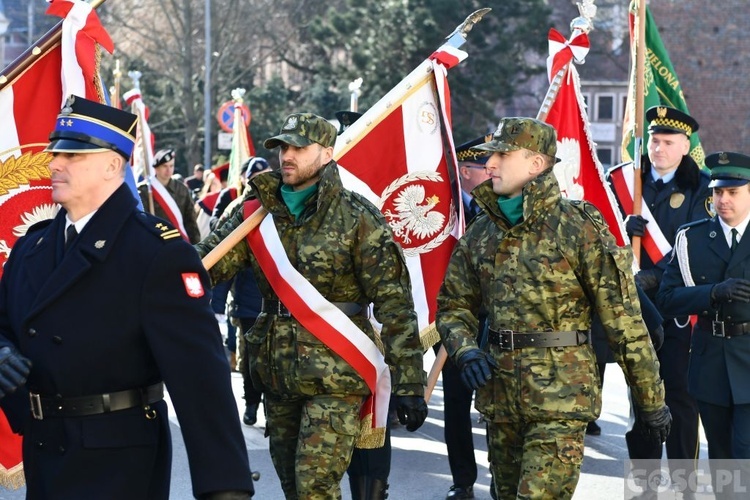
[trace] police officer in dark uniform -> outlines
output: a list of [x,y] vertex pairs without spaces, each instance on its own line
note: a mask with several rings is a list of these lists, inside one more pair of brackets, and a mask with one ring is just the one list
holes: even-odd
[[91,101],[71,96],[63,108],[50,137],[52,199],[63,207],[53,220],[35,225],[16,243],[0,281],[0,401],[14,430],[24,435],[23,456],[28,498],[169,499],[171,464],[171,439],[167,404],[163,399],[165,385],[180,421],[189,460],[194,494],[201,499],[247,499],[254,493],[249,464],[220,335],[210,304],[209,279],[195,250],[181,238],[179,232],[160,219],[138,210],[136,197],[123,181],[134,141],[137,116]]
[[705,163],[711,170],[713,200],[717,216],[684,226],[678,233],[672,257],[663,278],[657,297],[657,304],[666,313],[674,315],[698,314],[692,337],[689,374],[689,390],[698,402],[701,418],[707,439],[710,459],[750,459],[750,330],[750,234],[747,230],[750,219],[750,156],[729,152],[710,154]]
[[[635,277],[637,283],[653,301],[669,258],[668,249],[673,244],[676,231],[683,224],[710,216],[710,203],[709,176],[703,172],[690,155],[690,137],[700,126],[691,116],[676,109],[658,105],[647,110],[646,117],[649,122],[648,155],[643,158],[641,175],[643,203],[651,214],[627,215],[626,228],[629,236],[644,236],[646,231],[667,245],[665,255],[657,259],[644,244],[640,257],[640,270]],[[663,346],[657,353],[661,365],[660,373],[665,385],[666,400],[673,417],[672,429],[666,442],[667,456],[671,459],[695,459],[699,450],[697,404],[687,390],[687,377],[691,323],[687,315],[670,317],[661,311],[665,319],[664,328],[665,336]],[[630,458],[651,459],[662,458],[662,448],[647,439],[635,429],[626,434]],[[631,163],[614,166],[608,174],[623,213],[628,213],[623,207],[632,205],[632,198],[626,201],[623,188],[616,183],[617,174],[622,176],[625,170],[633,168]]]

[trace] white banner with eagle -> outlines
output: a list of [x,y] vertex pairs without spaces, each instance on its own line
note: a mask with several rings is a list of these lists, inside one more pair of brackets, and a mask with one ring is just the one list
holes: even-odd
[[[461,204],[456,185],[452,183],[445,151],[454,151],[450,119],[450,100],[445,71],[465,58],[467,53],[444,45],[423,63],[338,137],[334,153],[345,187],[366,197],[382,211],[404,253],[409,271],[420,331],[424,332],[434,320],[437,294],[454,245],[462,233],[463,225],[459,213]],[[454,155],[453,170],[456,164]]]

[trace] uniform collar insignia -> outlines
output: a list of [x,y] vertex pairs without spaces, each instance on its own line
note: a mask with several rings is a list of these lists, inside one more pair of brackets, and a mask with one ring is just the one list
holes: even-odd
[[97,240],[94,245],[96,249],[101,249],[105,246],[106,242],[105,240]]

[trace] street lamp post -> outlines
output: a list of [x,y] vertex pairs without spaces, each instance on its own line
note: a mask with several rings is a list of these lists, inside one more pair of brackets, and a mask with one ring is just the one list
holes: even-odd
[[211,103],[211,50],[211,0],[205,0],[205,70],[204,95],[204,167],[208,169],[211,165],[211,112],[212,108]]

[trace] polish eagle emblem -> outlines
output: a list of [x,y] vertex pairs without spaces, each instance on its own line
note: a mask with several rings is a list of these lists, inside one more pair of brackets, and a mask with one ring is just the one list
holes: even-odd
[[386,210],[384,214],[396,236],[401,239],[407,244],[411,243],[413,237],[421,239],[429,238],[439,232],[443,226],[446,216],[434,209],[440,201],[438,196],[434,195],[426,197],[425,187],[420,184],[412,184],[403,188],[394,199],[394,210]]
[[457,224],[457,210],[453,202],[450,189],[439,172],[421,170],[410,172],[393,180],[381,193],[377,204],[393,232],[394,238],[401,247],[406,257],[415,257],[432,251],[443,243],[451,235]]

